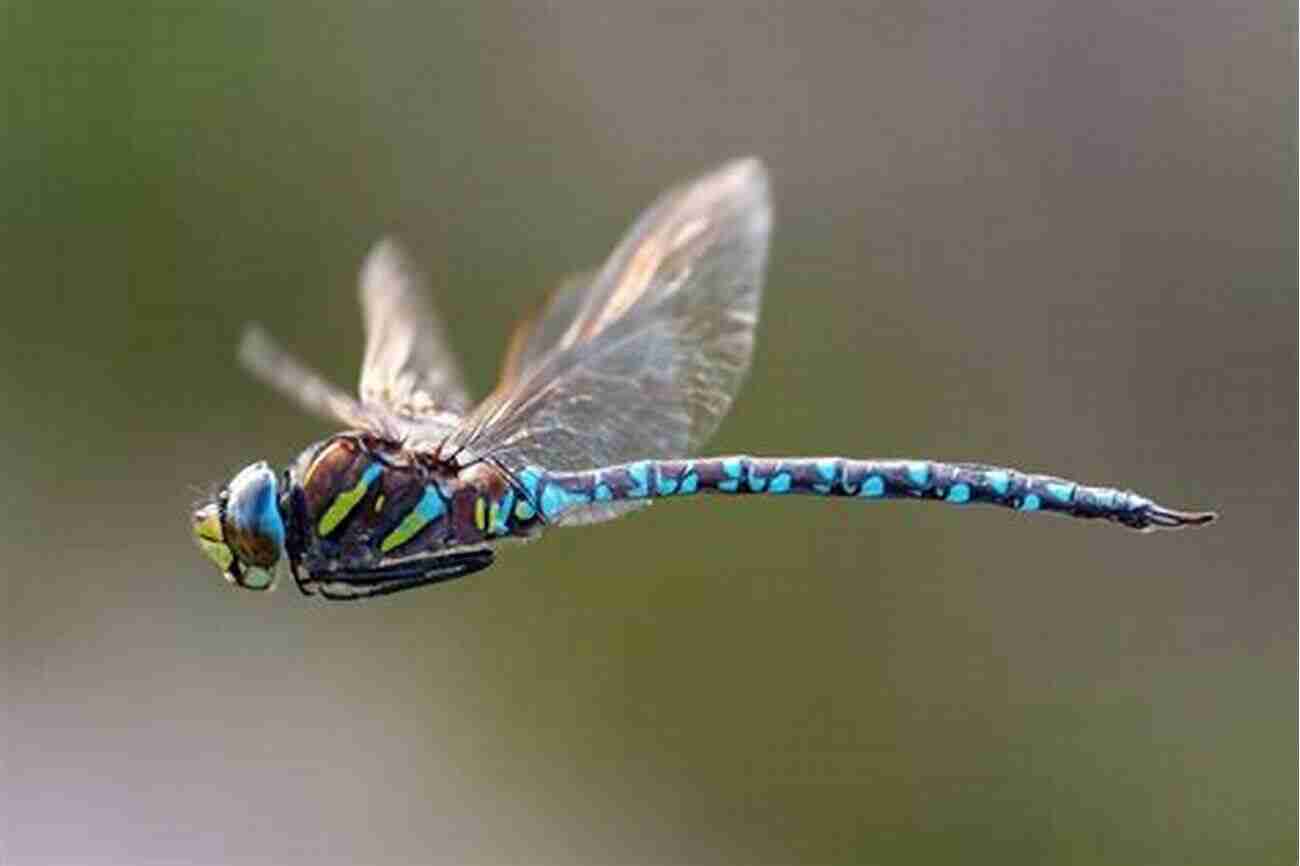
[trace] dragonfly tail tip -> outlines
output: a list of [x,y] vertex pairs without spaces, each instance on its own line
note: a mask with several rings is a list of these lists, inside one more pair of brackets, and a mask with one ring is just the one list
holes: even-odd
[[1146,513],[1151,526],[1172,529],[1207,525],[1219,519],[1219,514],[1213,511],[1195,512],[1189,512],[1170,509],[1157,505],[1152,505]]

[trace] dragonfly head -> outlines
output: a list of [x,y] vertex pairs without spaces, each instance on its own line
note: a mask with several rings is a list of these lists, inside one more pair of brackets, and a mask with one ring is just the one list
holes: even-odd
[[278,486],[276,476],[264,461],[244,467],[219,493],[216,500],[196,510],[192,517],[192,529],[200,549],[222,572],[229,581],[247,589],[266,590],[273,586],[275,578],[274,569],[284,549],[285,529],[278,507]]

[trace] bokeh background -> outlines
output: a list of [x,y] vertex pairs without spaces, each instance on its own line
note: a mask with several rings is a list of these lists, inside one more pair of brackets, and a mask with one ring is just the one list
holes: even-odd
[[[0,411],[4,657],[3,862],[16,864],[839,863],[1293,863],[1296,849],[1297,237],[1295,10],[1285,4],[1068,2],[657,5],[551,1],[507,4],[6,3],[0,17]],[[609,526],[555,532],[472,579],[352,607],[311,603],[286,582],[270,597],[230,591],[190,545],[186,513],[197,496],[256,458],[282,463],[329,430],[249,379],[232,362],[240,327],[255,317],[339,382],[354,382],[362,346],[352,280],[368,244],[395,230],[426,269],[475,387],[487,390],[511,324],[563,275],[598,261],[655,193],[728,157],[760,154],[773,173],[778,223],[754,372],[711,452],[909,456],[1000,462],[1137,488],[1175,506],[1220,508],[1225,519],[1206,531],[1150,535],[997,511],[786,500],[667,503]]]

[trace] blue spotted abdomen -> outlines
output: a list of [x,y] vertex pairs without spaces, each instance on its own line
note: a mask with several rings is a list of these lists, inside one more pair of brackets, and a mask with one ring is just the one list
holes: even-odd
[[585,472],[547,475],[540,470],[530,470],[543,518],[551,522],[568,510],[607,500],[633,500],[707,493],[784,495],[795,494],[857,498],[861,500],[918,499],[946,502],[953,505],[992,504],[1027,512],[1046,511],[1082,518],[1102,518],[1140,529],[1156,526],[1171,527],[1208,522],[1214,515],[1182,513],[1166,509],[1130,491],[1085,485],[1066,479],[989,466],[922,460],[857,460],[842,458],[761,458],[742,456],[690,460],[642,461]]

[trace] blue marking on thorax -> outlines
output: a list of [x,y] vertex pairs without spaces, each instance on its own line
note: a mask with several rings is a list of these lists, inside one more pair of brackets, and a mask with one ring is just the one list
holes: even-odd
[[421,498],[415,507],[415,512],[426,521],[432,521],[440,518],[445,515],[446,511],[445,501],[434,486],[430,485],[425,488]]
[[626,471],[636,486],[629,491],[629,496],[636,498],[643,498],[649,496],[649,465],[647,460],[627,465]]
[[508,521],[514,507],[515,495],[513,489],[507,489],[502,498],[491,513],[494,518],[491,529],[498,534],[506,534],[509,530]]
[[1059,502],[1064,503],[1068,503],[1072,501],[1075,485],[1071,483],[1050,482],[1046,484],[1047,491]]
[[872,475],[864,480],[859,496],[872,498],[882,496],[886,488],[883,478],[878,475]]
[[925,488],[929,482],[930,474],[930,468],[928,464],[924,462],[917,461],[908,463],[907,468],[907,474],[909,479],[916,488]]
[[581,492],[571,492],[557,483],[549,483],[543,489],[541,495],[541,510],[544,517],[548,519],[553,519],[573,507],[590,503],[590,498],[588,494]]
[[985,478],[997,495],[1001,496],[1005,496],[1009,490],[1010,480],[1009,472],[999,470],[985,472]]
[[971,489],[969,485],[965,483],[957,483],[950,488],[945,498],[946,501],[956,504],[960,504],[968,502],[971,496]]
[[1037,511],[1041,504],[1040,497],[1036,494],[1030,493],[1025,496],[1019,508],[1022,511]]
[[790,472],[780,472],[772,477],[769,483],[768,489],[771,494],[784,494],[790,491],[792,482],[792,478]]

